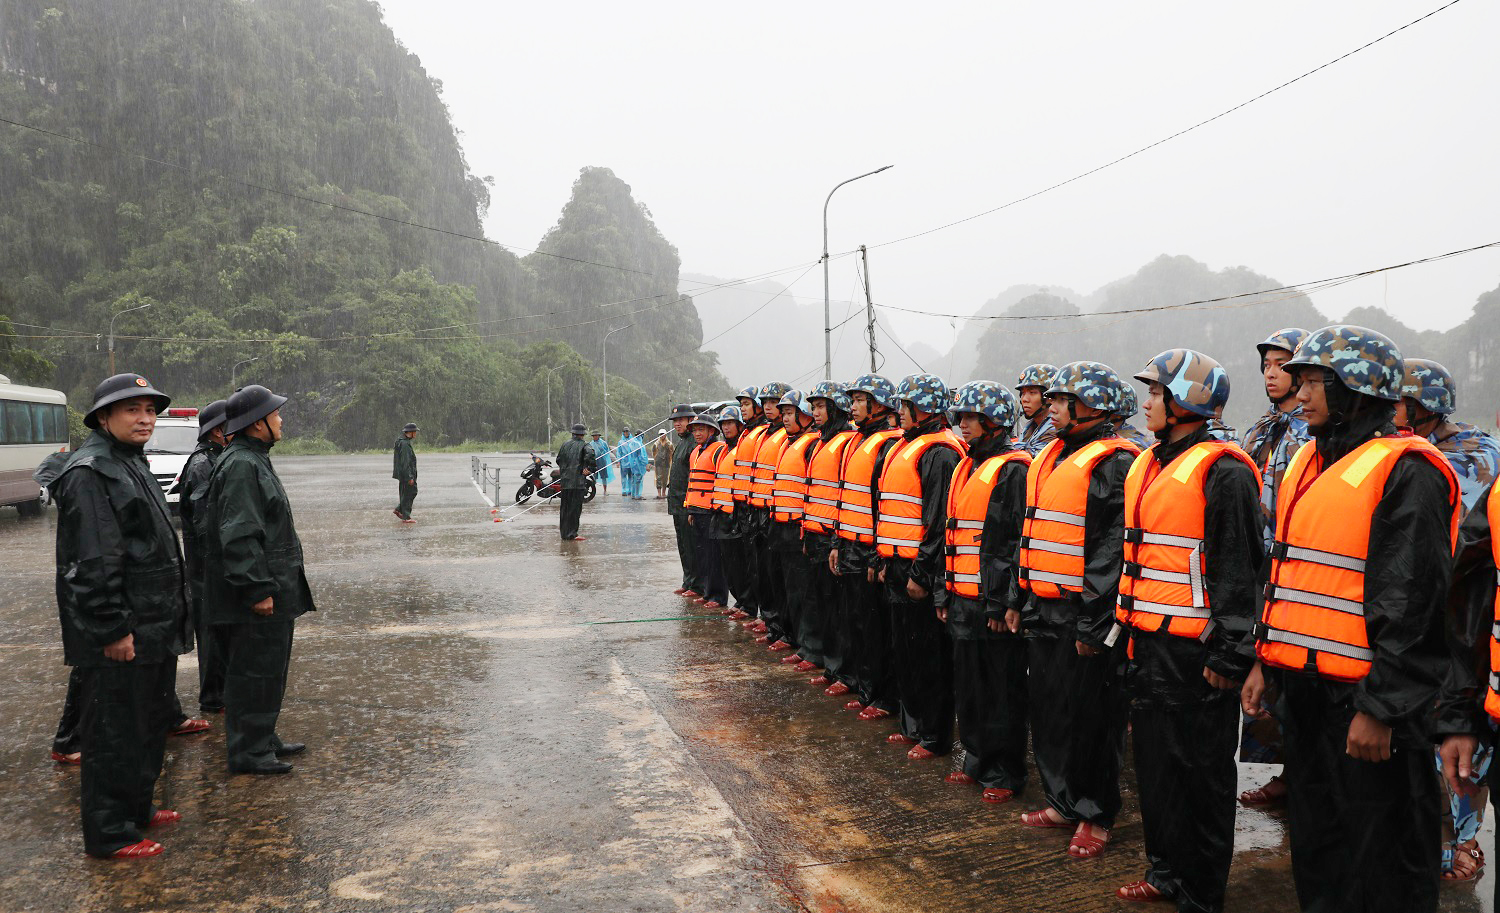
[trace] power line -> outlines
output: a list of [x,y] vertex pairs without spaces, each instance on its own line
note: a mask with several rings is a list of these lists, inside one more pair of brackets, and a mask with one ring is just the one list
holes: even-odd
[[885,335],[921,372],[926,373],[926,370],[901,344],[883,325],[877,323],[877,326]]
[[1143,147],[1077,175],[998,206],[942,225],[900,238],[871,245],[870,249],[897,244],[951,228],[992,214],[1030,200],[1078,181],[1135,157],[1227,116],[1361,52],[1457,4],[1461,0],[1451,0],[1442,6],[1309,71],[1303,73],[1232,107]]

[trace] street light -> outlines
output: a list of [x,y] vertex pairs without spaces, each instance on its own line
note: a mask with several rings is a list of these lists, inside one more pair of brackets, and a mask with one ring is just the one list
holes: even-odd
[[894,166],[888,165],[875,170],[841,182],[831,190],[825,202],[823,214],[823,247],[822,260],[824,267],[825,303],[824,323],[825,341],[825,380],[831,380],[831,334],[832,330],[831,321],[828,234],[828,206],[834,192],[846,184],[876,174]]
[[125,309],[115,313],[112,317],[109,326],[108,343],[108,347],[110,370],[111,377],[116,373],[115,362],[114,333],[114,328],[115,320],[120,316],[128,312],[149,308],[154,302],[149,302],[135,307]]
[[550,408],[550,379],[553,372],[567,366],[567,362],[550,368],[546,369],[546,378],[547,439],[549,446],[552,439],[552,416]]
[[603,437],[607,444],[609,440],[608,429],[608,418],[609,410],[607,396],[607,343],[610,336],[619,331],[630,328],[634,324],[629,324],[609,331],[605,334],[602,345],[602,366],[604,406],[603,429]]
[[237,371],[239,367],[252,363],[261,359],[260,355],[249,359],[238,362],[232,367],[231,378],[231,392],[237,389],[236,380]]

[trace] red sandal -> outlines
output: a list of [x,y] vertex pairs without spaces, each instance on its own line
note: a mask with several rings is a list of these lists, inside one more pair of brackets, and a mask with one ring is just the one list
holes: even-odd
[[848,693],[851,689],[843,682],[835,681],[824,690],[825,696],[841,696]]
[[873,721],[882,719],[891,716],[891,712],[882,708],[875,706],[868,706],[858,714],[858,718],[863,721]]
[[962,785],[967,786],[974,785],[978,782],[972,776],[962,771],[953,771],[944,778],[944,782],[955,785]]
[[894,733],[887,736],[885,740],[887,743],[901,745],[914,745],[918,741],[901,733]]
[[[1102,854],[1110,839],[1109,829],[1095,826],[1085,821],[1079,823],[1068,848],[1068,854],[1074,858],[1085,859],[1094,858]],[[1104,833],[1102,838],[1096,835],[1095,831]]]
[[147,839],[143,839],[137,843],[124,847],[111,853],[109,858],[118,859],[144,858],[158,855],[162,853],[164,849],[163,845]]
[[1116,889],[1115,894],[1117,898],[1125,901],[1146,903],[1151,902],[1171,901],[1169,897],[1146,881],[1139,881],[1128,884]]
[[211,728],[211,724],[207,720],[201,719],[187,718],[168,733],[173,736],[179,736],[195,734],[207,731]]
[[938,757],[936,753],[919,744],[911,748],[907,754],[907,758],[911,760],[926,760]]
[[50,759],[55,762],[61,764],[81,764],[82,752],[62,753],[54,751],[50,755]]
[[1060,821],[1053,817],[1055,811],[1049,807],[1038,810],[1025,812],[1020,815],[1020,820],[1023,825],[1034,828],[1045,829],[1068,829],[1076,827],[1074,822],[1065,819]]
[[983,790],[981,797],[983,801],[994,804],[1004,804],[1013,800],[1015,796],[1014,791],[1006,788],[989,787]]
[[[1285,803],[1288,789],[1280,776],[1275,776],[1262,786],[1242,792],[1238,798],[1240,803],[1248,807],[1263,807],[1278,806]],[[1279,788],[1273,790],[1272,784],[1276,784]]]
[[865,705],[858,699],[848,701],[844,705],[844,710],[850,710],[857,711],[862,713],[865,709]]
[[162,826],[179,822],[182,818],[181,814],[173,810],[163,809],[157,809],[153,814],[147,825],[148,828]]

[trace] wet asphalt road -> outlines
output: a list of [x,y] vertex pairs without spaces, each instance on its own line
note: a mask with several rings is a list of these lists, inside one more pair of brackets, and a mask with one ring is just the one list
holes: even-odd
[[[1041,802],[1037,786],[1019,802],[996,808],[941,780],[951,761],[912,762],[884,741],[886,723],[860,723],[722,618],[690,618],[696,608],[670,593],[681,575],[664,501],[625,502],[616,487],[583,510],[584,543],[559,542],[554,504],[497,525],[469,478],[469,457],[421,454],[415,527],[396,522],[389,457],[288,457],[275,461],[292,497],[319,611],[299,624],[281,735],[311,745],[290,776],[265,779],[225,774],[222,731],[171,740],[166,799],[186,820],[155,835],[168,851],[152,861],[112,862],[85,858],[77,819],[77,771],[46,760],[65,685],[52,587],[54,514],[27,523],[0,509],[0,781],[9,814],[0,853],[0,911],[714,911],[1119,910],[1112,888],[1140,877],[1144,861],[1137,808],[1130,794],[1112,846],[1100,860],[1070,860],[1066,832],[1025,830],[1014,815]],[[1240,810],[1230,911],[1295,910],[1283,823],[1275,814]],[[1487,911],[1470,886],[1444,886],[1443,911]],[[180,663],[179,692],[189,712],[196,709],[196,667],[190,654]],[[499,457],[505,489],[513,490],[524,457]],[[1241,789],[1264,781],[1265,771],[1242,765]]]

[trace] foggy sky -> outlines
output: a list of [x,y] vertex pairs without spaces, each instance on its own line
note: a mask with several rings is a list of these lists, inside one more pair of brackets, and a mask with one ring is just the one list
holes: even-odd
[[[443,87],[472,169],[497,179],[486,232],[499,242],[531,248],[555,221],[581,166],[606,165],[628,183],[682,255],[683,271],[738,278],[800,265],[775,281],[789,283],[820,256],[822,201],[835,183],[885,164],[896,168],[839,189],[830,208],[830,251],[876,245],[994,207],[1104,163],[1222,111],[1441,6],[1444,0],[1354,0],[1221,4],[1168,0],[1110,3],[827,4],[577,3],[563,5],[383,0],[387,23]],[[1217,269],[1242,264],[1285,283],[1309,281],[1500,240],[1495,87],[1500,84],[1500,4],[1467,0],[1365,51],[1177,140],[1057,191],[946,231],[870,251],[876,302],[968,314],[1008,285],[1036,282],[1091,291],[1164,253],[1189,255]],[[1500,249],[1359,281],[1312,296],[1326,314],[1377,304],[1417,328],[1445,329],[1466,318],[1476,296],[1500,284]],[[882,312],[881,319],[899,338],[947,352],[957,330],[946,320]],[[831,296],[837,301],[860,294],[852,257],[832,262]],[[815,267],[793,287],[808,303],[823,299],[821,268]]]

